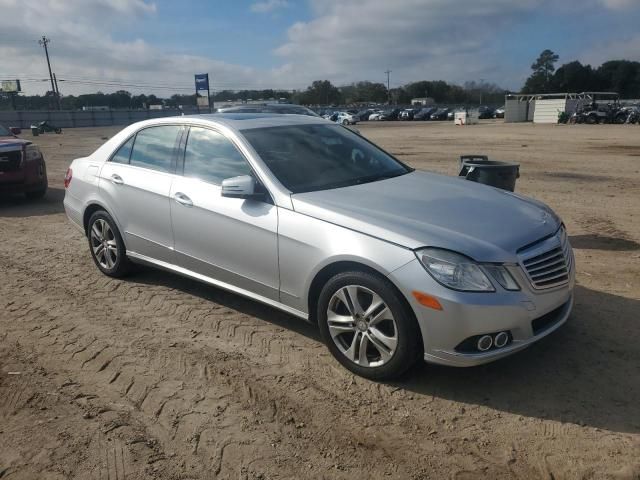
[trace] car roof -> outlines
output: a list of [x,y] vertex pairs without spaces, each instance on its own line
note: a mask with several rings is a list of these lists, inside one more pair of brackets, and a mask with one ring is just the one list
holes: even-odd
[[293,125],[313,125],[317,124],[324,125],[332,123],[320,117],[313,117],[309,115],[283,114],[281,113],[207,113],[209,114],[187,115],[156,118],[135,123],[131,125],[129,129],[135,130],[156,125],[176,124],[188,124],[190,125],[201,124],[219,125],[236,131],[256,128],[275,127]]
[[189,115],[177,117],[166,117],[161,120],[185,121],[185,123],[197,123],[201,121],[214,124],[220,124],[235,130],[244,130],[256,128],[310,124],[324,124],[331,123],[320,117],[306,115],[271,113],[216,113],[214,114],[207,114]]
[[237,130],[243,130],[255,128],[278,126],[298,125],[307,124],[326,124],[327,120],[318,117],[301,114],[260,113],[255,113],[235,114],[231,113],[227,114],[209,114],[195,116],[207,120],[222,123]]

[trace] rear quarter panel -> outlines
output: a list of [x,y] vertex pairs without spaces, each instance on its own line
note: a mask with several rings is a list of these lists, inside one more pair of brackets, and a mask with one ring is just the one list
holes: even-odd
[[64,207],[68,217],[78,227],[83,228],[83,216],[87,207],[93,204],[98,204],[111,213],[108,205],[105,204],[99,194],[98,183],[100,170],[104,163],[90,157],[75,159],[70,166],[72,170],[72,180],[65,192],[64,203]]

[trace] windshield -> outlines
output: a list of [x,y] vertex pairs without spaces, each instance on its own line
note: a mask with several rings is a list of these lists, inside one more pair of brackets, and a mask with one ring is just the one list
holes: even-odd
[[339,125],[319,125],[296,125],[250,129],[242,132],[268,167],[283,185],[293,193],[298,193],[350,186],[402,175],[412,170],[350,130]]
[[0,126],[0,136],[13,136],[13,134],[6,128],[1,125]]

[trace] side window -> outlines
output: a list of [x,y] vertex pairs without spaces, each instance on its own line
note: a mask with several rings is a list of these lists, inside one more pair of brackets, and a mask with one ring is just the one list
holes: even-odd
[[250,175],[252,171],[245,158],[230,141],[221,134],[205,128],[191,127],[187,141],[184,162],[184,176],[198,178],[204,181],[220,185],[224,179],[242,175]]
[[123,144],[116,152],[111,159],[111,162],[124,164],[128,164],[129,162],[131,151],[135,137],[131,137],[128,141]]
[[137,166],[164,172],[172,172],[171,164],[174,152],[177,136],[181,128],[180,126],[159,126],[147,128],[142,130],[136,135],[129,163],[133,166]]

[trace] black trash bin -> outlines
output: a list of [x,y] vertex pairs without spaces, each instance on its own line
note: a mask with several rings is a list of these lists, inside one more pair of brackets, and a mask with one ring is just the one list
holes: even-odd
[[510,191],[514,191],[517,178],[519,178],[519,164],[488,160],[487,156],[477,155],[465,155],[460,157],[460,171],[459,176],[464,177],[469,180],[499,188]]

